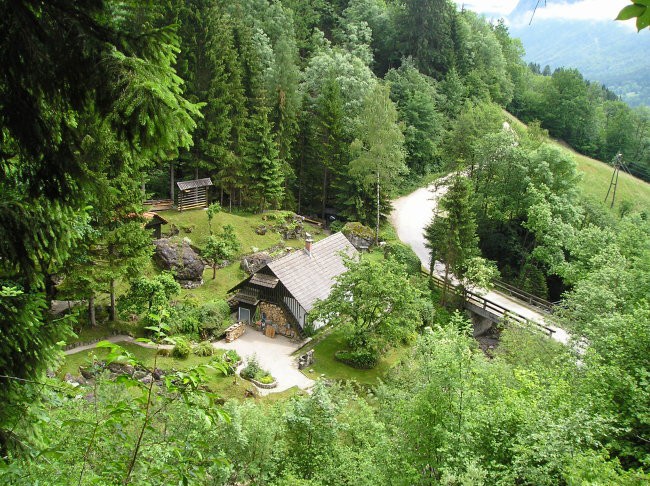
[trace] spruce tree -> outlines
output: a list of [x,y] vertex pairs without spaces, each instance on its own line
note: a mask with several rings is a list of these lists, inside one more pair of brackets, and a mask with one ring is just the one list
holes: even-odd
[[476,232],[477,227],[475,217],[472,208],[472,189],[470,181],[465,177],[457,175],[445,196],[440,201],[439,206],[442,211],[435,214],[431,222],[425,229],[424,236],[426,241],[425,246],[431,250],[431,259],[430,268],[433,274],[434,263],[437,259],[443,261],[445,268],[444,278],[445,284],[441,297],[441,303],[446,304],[447,290],[450,283],[450,275],[453,274],[457,279],[462,280],[467,269],[469,259],[479,254]]
[[266,110],[260,109],[251,119],[249,133],[247,160],[246,166],[250,180],[251,198],[260,211],[264,211],[269,205],[277,208],[284,195],[284,179],[277,145],[271,133],[271,127]]

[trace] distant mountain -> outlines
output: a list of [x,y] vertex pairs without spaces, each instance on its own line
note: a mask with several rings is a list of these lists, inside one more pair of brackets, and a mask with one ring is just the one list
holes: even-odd
[[[526,51],[526,61],[540,64],[542,68],[548,64],[551,68],[564,67],[574,67],[580,70],[587,79],[601,83],[620,95],[631,105],[650,104],[650,64],[647,60],[647,53],[650,46],[650,33],[647,29],[639,33],[621,23],[609,20],[605,21],[562,19],[548,19],[538,15],[533,18],[532,24],[528,25],[537,0],[521,0],[508,17],[511,35],[521,39]],[[565,4],[578,3],[581,0],[563,0]],[[539,8],[544,8],[542,0]]]

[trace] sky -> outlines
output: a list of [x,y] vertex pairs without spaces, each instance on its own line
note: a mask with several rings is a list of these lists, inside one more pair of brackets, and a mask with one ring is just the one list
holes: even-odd
[[[546,0],[546,6],[544,6],[544,0],[540,0],[540,5],[535,15],[535,18],[552,18],[594,20],[613,20],[621,9],[630,3],[629,0],[584,0],[577,3],[567,4],[559,0]],[[481,13],[503,16],[507,15],[514,9],[519,0],[455,0],[456,3],[460,5],[464,4],[466,8]]]

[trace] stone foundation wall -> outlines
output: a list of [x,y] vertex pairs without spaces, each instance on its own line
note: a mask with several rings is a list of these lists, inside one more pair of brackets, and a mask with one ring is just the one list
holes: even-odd
[[291,324],[292,320],[282,307],[268,302],[262,302],[259,304],[260,320],[263,313],[266,315],[266,325],[272,325],[275,329],[276,333],[283,335],[289,338],[293,338],[296,337],[296,332],[293,325]]

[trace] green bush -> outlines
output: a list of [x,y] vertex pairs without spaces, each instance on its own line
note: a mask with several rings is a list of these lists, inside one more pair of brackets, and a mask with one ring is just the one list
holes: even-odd
[[246,366],[242,370],[240,374],[243,378],[248,379],[253,379],[261,383],[268,384],[272,383],[275,380],[269,372],[261,368],[258,361],[256,354],[248,358]]
[[205,357],[212,356],[214,353],[214,347],[210,341],[203,341],[195,345],[193,349],[193,353],[198,356]]
[[170,335],[177,335],[181,334],[190,335],[194,338],[198,338],[201,325],[198,313],[198,308],[197,304],[191,301],[186,301],[178,304],[173,309],[172,316],[170,320],[170,327],[169,331]]
[[386,244],[384,248],[384,257],[387,259],[392,259],[403,265],[411,276],[419,273],[422,265],[420,259],[410,247],[400,242],[392,242]]
[[260,374],[262,370],[260,366],[256,355],[252,355],[252,356],[248,358],[246,365],[242,370],[240,374],[243,378],[252,379],[256,379],[255,377]]
[[225,300],[214,300],[205,303],[199,307],[196,312],[197,319],[199,323],[199,333],[202,339],[215,338],[221,337],[227,327],[231,324],[230,319],[230,308],[228,304]]
[[363,349],[355,351],[339,351],[335,353],[335,358],[340,361],[354,368],[361,369],[372,369],[377,365],[379,357],[377,352],[372,350]]
[[234,350],[227,350],[223,355],[223,360],[226,362],[233,364],[233,365],[239,363],[241,360],[241,356]]
[[344,224],[342,221],[336,220],[330,224],[330,230],[333,234],[334,233],[342,231]]
[[175,345],[172,351],[172,356],[179,359],[184,359],[188,358],[192,350],[189,342],[186,338],[182,337],[176,337],[175,340]]

